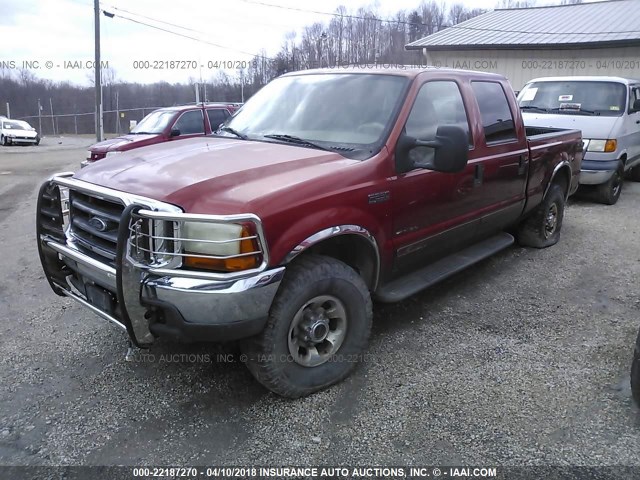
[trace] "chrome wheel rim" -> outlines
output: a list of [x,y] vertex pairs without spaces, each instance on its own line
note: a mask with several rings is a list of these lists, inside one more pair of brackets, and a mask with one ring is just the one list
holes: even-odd
[[545,238],[551,237],[555,232],[557,228],[558,218],[558,207],[556,203],[554,203],[549,207],[546,217],[545,215],[544,228],[544,234]]
[[288,333],[288,344],[289,352],[295,362],[305,367],[315,367],[328,361],[340,348],[346,336],[347,326],[347,318],[345,306],[339,299],[331,295],[321,295],[309,300],[298,310],[293,319]]

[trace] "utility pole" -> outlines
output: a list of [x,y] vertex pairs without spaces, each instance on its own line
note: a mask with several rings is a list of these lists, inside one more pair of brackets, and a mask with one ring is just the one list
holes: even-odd
[[50,96],[50,108],[51,112],[52,130],[54,136],[56,133],[54,115],[52,104],[52,100]]
[[95,106],[96,110],[95,117],[95,121],[96,139],[98,143],[103,140],[102,98],[101,72],[100,57],[100,13],[99,0],[94,0],[94,19],[95,41]]
[[115,95],[116,99],[116,135],[119,135],[120,131],[120,121],[119,102],[119,93],[117,90]]
[[42,107],[40,101],[40,99],[38,99],[38,115],[39,127],[38,131],[40,135],[43,135],[42,128],[42,121],[41,117],[42,111]]
[[7,118],[11,118],[10,111],[10,106],[9,102],[6,102],[6,106]]

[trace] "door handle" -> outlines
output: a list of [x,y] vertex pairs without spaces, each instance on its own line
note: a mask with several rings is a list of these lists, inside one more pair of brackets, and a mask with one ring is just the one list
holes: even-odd
[[475,167],[474,183],[474,187],[480,186],[483,182],[484,170],[484,164],[476,164]]
[[525,173],[526,169],[526,160],[525,155],[520,155],[519,159],[518,170],[518,175],[522,175]]

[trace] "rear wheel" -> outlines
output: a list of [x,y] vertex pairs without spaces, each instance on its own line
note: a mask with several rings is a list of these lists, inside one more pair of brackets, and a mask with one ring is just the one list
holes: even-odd
[[614,205],[618,200],[620,196],[624,178],[624,167],[622,163],[620,163],[618,168],[607,182],[597,187],[597,198],[599,202],[609,205]]
[[518,242],[522,245],[537,248],[545,248],[555,244],[559,241],[565,206],[565,191],[558,183],[552,183],[543,201],[531,215],[519,226],[517,234]]
[[368,342],[372,320],[372,304],[369,292],[363,280],[352,268],[333,258],[315,255],[309,255],[299,259],[289,267],[278,293],[272,305],[267,325],[260,334],[242,342],[242,349],[247,359],[247,366],[256,379],[268,389],[280,395],[291,398],[305,396],[343,380],[353,370]]

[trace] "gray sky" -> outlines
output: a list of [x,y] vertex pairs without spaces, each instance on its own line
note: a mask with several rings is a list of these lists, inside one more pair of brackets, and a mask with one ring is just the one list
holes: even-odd
[[[177,1],[159,0],[103,0],[101,8],[116,14],[115,18],[101,17],[102,41],[102,57],[115,71],[118,79],[143,83],[165,80],[171,82],[186,82],[191,77],[208,79],[219,73],[216,68],[208,68],[208,61],[248,61],[252,56],[241,52],[258,53],[263,47],[269,55],[274,55],[283,43],[286,33],[294,30],[298,31],[316,21],[329,21],[329,16],[270,7],[241,0],[181,0]],[[93,0],[0,0],[0,36],[4,47],[0,52],[0,62],[14,62],[16,71],[26,61],[38,61],[39,69],[34,71],[38,77],[87,85],[92,72],[86,65],[94,59],[93,12]],[[297,8],[334,13],[336,7],[342,4],[353,14],[361,6],[371,5],[369,0],[262,0],[267,3]],[[186,60],[195,62],[198,68],[153,70],[146,68],[134,68],[134,61]],[[376,0],[380,15],[390,17],[399,9],[415,9],[421,0]],[[200,38],[230,48],[221,48],[183,38],[120,18],[119,14],[147,23]],[[498,0],[461,0],[469,8],[493,8]],[[195,32],[156,22],[150,18],[190,28]],[[81,68],[65,68],[65,62],[81,62]]]

